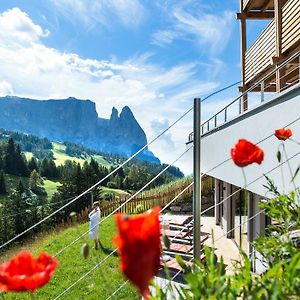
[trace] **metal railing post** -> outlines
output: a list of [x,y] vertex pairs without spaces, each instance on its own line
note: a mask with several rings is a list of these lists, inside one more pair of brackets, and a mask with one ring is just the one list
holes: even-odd
[[261,83],[261,102],[264,102],[264,93],[265,85],[263,80]]
[[194,98],[194,123],[193,127],[194,131],[193,158],[193,175],[194,179],[193,192],[193,216],[194,220],[193,229],[193,255],[194,259],[200,260],[201,242],[201,238],[200,234],[201,224],[200,220],[201,210],[201,170],[200,166],[201,162],[201,134],[200,130],[201,124],[201,100],[198,98]]

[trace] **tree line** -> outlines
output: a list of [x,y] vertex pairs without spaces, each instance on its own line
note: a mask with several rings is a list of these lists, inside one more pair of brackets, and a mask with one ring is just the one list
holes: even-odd
[[39,159],[41,159],[45,157],[54,159],[53,158],[52,145],[51,141],[46,138],[42,138],[29,134],[27,134],[19,132],[15,132],[2,129],[0,129],[0,141],[5,142],[6,142],[11,138],[17,143],[24,152],[32,152],[35,157]]

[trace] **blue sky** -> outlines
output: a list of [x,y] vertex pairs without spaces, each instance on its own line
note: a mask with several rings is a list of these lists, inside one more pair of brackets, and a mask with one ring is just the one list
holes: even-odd
[[[0,96],[8,94],[42,99],[75,97],[83,99],[90,99],[95,102],[99,116],[109,118],[113,105],[119,110],[127,104],[147,134],[148,139],[152,138],[193,105],[193,97],[202,97],[217,89],[227,85],[240,79],[239,25],[234,16],[239,7],[239,0],[213,0],[209,1],[199,0],[75,0],[22,0],[2,0],[0,4]],[[192,114],[150,148],[163,162],[170,162],[185,150],[185,142],[192,127]],[[237,89],[215,98],[203,105],[203,119],[207,118],[230,100],[233,95],[237,95]],[[260,29],[252,22],[249,27],[250,42]],[[190,161],[184,159],[178,165],[188,173],[191,165]]]

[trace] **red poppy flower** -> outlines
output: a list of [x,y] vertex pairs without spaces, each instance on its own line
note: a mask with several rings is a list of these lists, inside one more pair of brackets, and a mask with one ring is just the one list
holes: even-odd
[[36,259],[32,257],[31,253],[24,251],[22,251],[15,257],[10,260],[6,263],[0,265],[0,291],[29,291],[34,292],[36,289],[41,287],[48,283],[58,265],[57,261],[54,257],[50,256],[46,253],[40,253],[39,257]]
[[287,129],[281,128],[282,129],[277,129],[274,134],[279,140],[283,140],[284,141],[292,136],[292,132],[291,129]]
[[120,268],[125,275],[133,284],[137,286],[141,294],[145,299],[149,299],[149,282],[158,272],[160,265],[160,255],[161,251],[160,247],[160,231],[159,214],[160,208],[158,207],[150,211],[136,216],[128,217],[118,214],[116,216],[116,221],[118,229],[118,234],[114,238],[114,242],[118,249],[121,260]]
[[240,167],[244,167],[250,164],[255,163],[261,164],[261,161],[262,163],[264,157],[264,153],[262,149],[261,149],[256,145],[252,143],[245,139],[239,139],[237,144],[236,144],[234,148],[231,149],[231,157],[235,164]]

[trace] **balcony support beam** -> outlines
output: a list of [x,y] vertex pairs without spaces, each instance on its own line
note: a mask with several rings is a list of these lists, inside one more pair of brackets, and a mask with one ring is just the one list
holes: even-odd
[[[283,0],[274,0],[275,18],[275,22],[276,48],[276,56],[279,62],[280,61],[282,60],[282,12]],[[280,92],[284,84],[282,78],[283,74],[283,70],[278,70],[276,73],[276,92]]]
[[273,19],[274,17],[274,12],[246,12],[248,13],[241,12],[243,13],[238,13],[237,12],[236,17],[238,20],[245,19],[256,20]]
[[[242,78],[243,88],[245,85],[245,58],[247,43],[247,39],[246,32],[247,34],[246,27],[246,19],[244,18],[244,14],[241,14],[242,18],[238,19],[240,20],[240,33],[241,39],[240,46],[241,56],[242,72],[241,76]],[[241,100],[241,105],[240,110],[242,111],[246,111],[248,107],[248,104],[247,95],[244,95]],[[241,2],[241,12],[242,10],[242,6],[243,4],[241,0]]]

